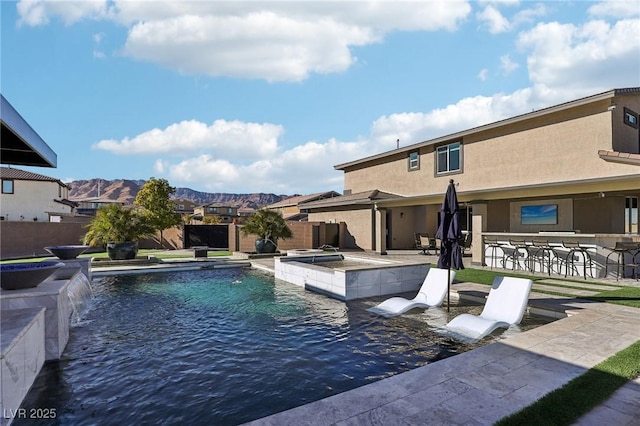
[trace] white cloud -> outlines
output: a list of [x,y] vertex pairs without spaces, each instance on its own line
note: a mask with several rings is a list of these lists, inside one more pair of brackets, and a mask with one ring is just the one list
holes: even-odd
[[479,72],[477,76],[479,80],[484,81],[486,81],[488,77],[488,69],[484,68]]
[[518,40],[519,48],[530,51],[527,62],[530,79],[536,89],[548,97],[552,92],[554,100],[563,101],[617,87],[624,87],[638,85],[640,64],[640,20],[636,19],[620,20],[612,25],[603,21],[591,21],[581,26],[570,24],[562,24],[555,22],[539,24],[532,29],[521,34]]
[[493,96],[479,96],[465,98],[454,104],[425,113],[400,113],[378,118],[373,124],[371,134],[372,140],[380,147],[389,146],[388,141],[397,137],[401,140],[403,146],[431,139],[492,122],[512,116],[520,112],[525,112],[531,99],[531,92],[528,88],[509,94],[497,94]]
[[326,190],[330,188],[340,190],[342,186],[342,173],[333,170],[332,165],[374,153],[367,149],[366,142],[342,142],[332,139],[325,143],[309,142],[285,151],[269,158],[262,159],[245,165],[239,165],[223,159],[215,159],[207,155],[202,155],[171,164],[165,161],[157,162],[155,170],[166,172],[171,182],[180,185],[198,185],[209,191],[243,192],[250,188],[252,192],[259,191],[292,194]]
[[118,1],[58,2],[38,0],[21,0],[18,6],[21,21],[30,25],[45,25],[53,17],[59,17],[68,24],[84,19],[109,19],[128,28],[128,36],[123,48],[123,53],[135,59],[153,62],[186,74],[265,79],[271,81],[301,81],[313,73],[323,74],[344,71],[357,61],[351,51],[351,47],[378,43],[387,33],[399,31],[418,31],[455,30],[472,10],[467,1],[445,2],[410,2],[348,1],[337,3],[330,1],[301,2],[297,1],[274,2],[194,1],[169,2],[145,1]]
[[596,17],[630,18],[636,17],[640,16],[640,6],[637,0],[605,0],[595,4],[588,9],[589,14]]
[[498,9],[492,6],[486,6],[482,11],[477,13],[477,19],[487,27],[489,32],[493,34],[496,34],[508,31],[510,30],[511,26],[509,22],[501,13]]
[[514,70],[515,71],[519,66],[520,65],[510,59],[509,55],[503,55],[500,59],[501,65],[500,67],[503,71],[505,75],[511,74]]
[[543,4],[539,3],[530,8],[519,10],[509,19],[498,8],[505,5],[509,7],[519,5],[520,1],[491,1],[489,2],[481,2],[481,4],[487,4],[485,8],[476,14],[476,18],[492,34],[498,34],[511,31],[522,25],[532,23],[537,19],[547,14],[547,7]]
[[299,81],[307,78],[310,72],[325,73],[344,71],[355,61],[348,47],[378,42],[378,38],[370,29],[346,25],[327,19],[314,22],[296,20],[269,12],[261,12],[238,18],[183,16],[162,21],[140,23],[131,28],[124,50],[125,55],[161,64],[167,67],[176,67],[184,74],[202,74],[214,77],[229,76],[244,78],[263,78],[269,81]]
[[531,23],[536,19],[546,15],[548,12],[546,7],[544,4],[538,3],[533,8],[525,9],[517,12],[514,16],[513,21],[513,25],[517,26],[521,25],[525,23]]
[[243,159],[251,159],[268,157],[275,154],[278,149],[278,139],[283,133],[282,126],[266,123],[261,124],[236,121],[215,120],[211,125],[194,120],[189,120],[173,124],[163,129],[153,129],[140,134],[132,138],[124,138],[120,140],[103,140],[94,144],[94,148],[105,150],[119,155],[131,155],[166,154],[177,156],[197,152],[204,152],[216,155],[223,155],[228,158]]
[[21,0],[17,5],[17,9],[20,16],[19,23],[21,25],[36,26],[48,24],[52,17],[59,17],[67,26],[86,18],[97,19],[101,19],[105,17],[109,14],[109,8],[107,0],[87,0],[65,1],[29,0]]

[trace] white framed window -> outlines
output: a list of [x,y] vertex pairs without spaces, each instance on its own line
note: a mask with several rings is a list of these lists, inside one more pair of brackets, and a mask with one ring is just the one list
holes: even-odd
[[2,179],[2,190],[1,190],[3,194],[13,194],[14,192],[14,181],[11,179]]
[[436,151],[437,159],[436,158],[437,168],[436,170],[438,174],[460,171],[461,169],[461,146],[460,142],[454,143],[438,147]]
[[420,166],[419,155],[418,151],[413,151],[409,153],[408,160],[408,170],[410,171],[415,170],[419,170]]

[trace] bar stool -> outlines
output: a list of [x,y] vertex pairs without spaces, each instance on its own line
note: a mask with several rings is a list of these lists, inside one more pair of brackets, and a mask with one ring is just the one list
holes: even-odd
[[[490,250],[491,256],[490,269],[493,269],[493,265],[496,264],[497,266],[497,255],[496,257],[497,250],[502,250],[501,246],[496,239],[487,237],[485,237],[484,240],[486,246],[484,251],[485,259],[485,266],[486,264],[487,251]],[[504,263],[504,250],[503,253],[503,258],[502,262]]]
[[636,252],[633,257],[632,262],[626,265],[627,268],[632,268],[632,277],[637,280],[638,280],[638,268],[640,268],[640,242],[637,247],[638,249]]
[[516,268],[524,270],[528,268],[523,268],[520,262],[521,257],[525,266],[528,262],[529,252],[529,247],[524,240],[520,240],[510,239],[509,244],[513,247],[512,258],[512,269],[515,270]]
[[[616,269],[616,280],[619,280],[620,276],[624,277],[627,267],[625,256],[628,254],[633,257],[632,264],[634,264],[637,255],[640,251],[634,254],[633,251],[640,250],[640,243],[630,242],[616,242],[615,247],[612,248],[606,247],[605,248],[610,251],[605,260],[605,277],[607,277],[609,265],[615,265]],[[612,257],[616,257],[614,261]],[[634,270],[634,276],[635,274],[635,268]]]
[[533,239],[529,248],[529,267],[532,272],[536,272],[536,262],[539,262],[540,268],[540,272],[544,274],[545,266],[549,275],[551,275],[552,263],[554,255],[553,248],[549,244],[548,240],[537,240]]
[[593,277],[593,264],[590,253],[588,252],[588,248],[580,245],[580,243],[572,241],[563,241],[562,243],[564,248],[568,250],[568,252],[565,258],[565,278],[567,276],[571,267],[571,276],[574,276],[574,270],[579,276],[578,266],[582,265],[584,279],[587,280],[587,265],[589,269],[590,276]]

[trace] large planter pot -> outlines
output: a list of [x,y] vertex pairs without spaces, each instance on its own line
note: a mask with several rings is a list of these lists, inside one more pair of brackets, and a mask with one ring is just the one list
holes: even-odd
[[134,242],[112,243],[107,243],[107,251],[108,255],[111,260],[128,260],[135,259],[138,251],[138,241]]
[[259,239],[255,241],[256,254],[257,253],[261,254],[264,253],[275,253],[277,249],[277,246],[270,240]]

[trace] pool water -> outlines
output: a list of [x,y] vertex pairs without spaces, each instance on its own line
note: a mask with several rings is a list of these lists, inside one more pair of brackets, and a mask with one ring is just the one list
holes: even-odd
[[[275,413],[379,380],[472,349],[478,345],[465,344],[433,332],[426,321],[445,321],[463,309],[419,311],[391,319],[382,318],[365,310],[385,297],[344,303],[274,279],[272,275],[250,269],[223,269],[100,278],[93,283],[95,296],[92,307],[72,329],[69,342],[61,360],[46,364],[21,408],[55,409],[57,417],[42,424],[80,425],[123,424],[146,424],[235,425]],[[522,325],[524,329],[549,321],[544,318],[526,318]],[[38,424],[17,418],[14,425]]]

